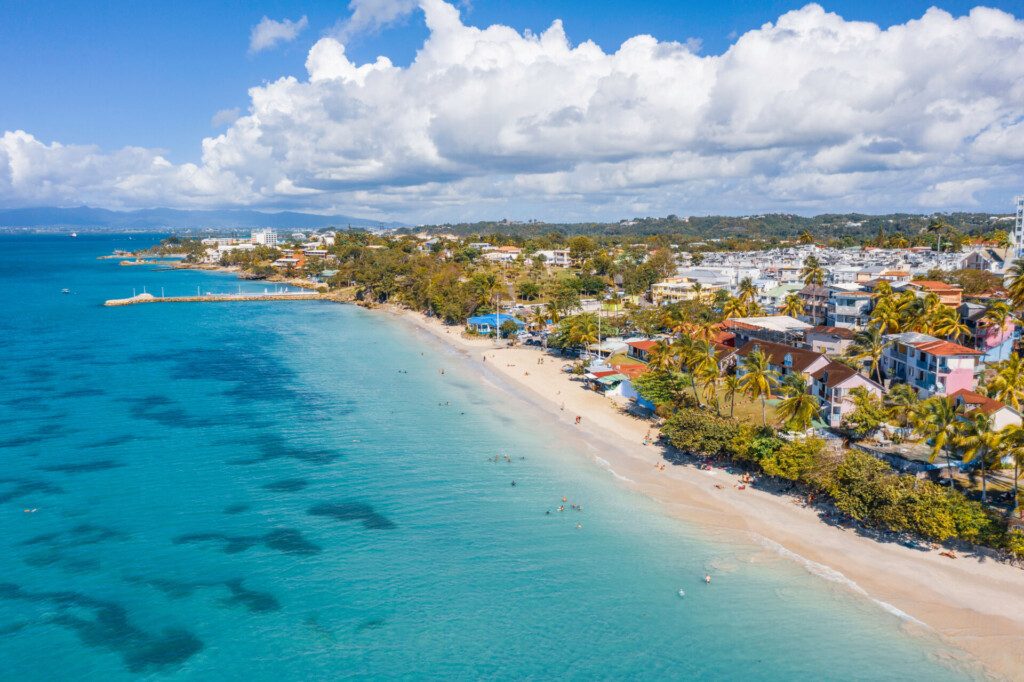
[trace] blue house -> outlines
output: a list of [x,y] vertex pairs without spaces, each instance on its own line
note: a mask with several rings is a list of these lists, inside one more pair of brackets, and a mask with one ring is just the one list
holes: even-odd
[[526,326],[524,322],[507,314],[497,313],[472,317],[467,320],[467,327],[479,334],[486,335],[495,333],[505,322],[513,322],[516,326],[518,331],[523,331]]

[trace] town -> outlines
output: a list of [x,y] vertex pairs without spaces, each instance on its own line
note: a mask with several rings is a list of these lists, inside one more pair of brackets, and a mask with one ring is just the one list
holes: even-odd
[[[604,394],[621,409],[650,420],[663,444],[697,457],[729,460],[827,495],[838,510],[859,523],[940,541],[952,538],[1024,554],[1018,489],[1024,454],[1024,364],[1019,353],[1021,311],[1024,307],[1024,199],[1017,199],[1013,230],[951,237],[941,224],[921,235],[880,236],[857,247],[834,247],[807,234],[759,251],[717,251],[707,243],[676,244],[664,237],[461,236],[437,231],[327,231],[280,234],[270,229],[254,230],[249,238],[169,239],[148,254],[184,253],[184,267],[229,268],[248,278],[268,278],[333,293],[366,306],[399,305],[460,328],[463,335],[509,345],[532,346],[563,361],[565,373],[586,390]],[[852,500],[843,468],[848,476],[869,478],[877,488]]]

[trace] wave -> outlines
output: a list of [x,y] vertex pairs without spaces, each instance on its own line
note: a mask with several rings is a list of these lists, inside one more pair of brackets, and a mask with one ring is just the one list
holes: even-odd
[[884,610],[900,619],[922,627],[930,629],[925,623],[889,603],[872,597],[864,588],[841,572],[833,568],[799,555],[773,540],[757,534],[752,534],[760,544],[776,553],[801,565],[811,574],[824,579],[844,586],[857,594],[865,596]]
[[637,484],[634,480],[619,474],[613,469],[608,461],[601,457],[595,455],[595,461],[606,470],[619,480],[633,484]]

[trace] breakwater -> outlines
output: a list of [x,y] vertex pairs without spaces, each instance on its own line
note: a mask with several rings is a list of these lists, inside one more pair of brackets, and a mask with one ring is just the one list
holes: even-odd
[[300,292],[250,293],[234,294],[212,294],[185,296],[157,296],[147,293],[139,294],[133,297],[105,300],[104,306],[122,306],[152,303],[179,303],[268,301],[320,300],[329,298],[323,294],[315,292],[302,291]]

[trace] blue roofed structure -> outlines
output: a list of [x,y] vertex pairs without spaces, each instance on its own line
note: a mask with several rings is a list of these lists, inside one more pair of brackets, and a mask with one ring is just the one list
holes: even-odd
[[516,325],[518,330],[523,330],[526,326],[524,322],[510,315],[502,313],[483,315],[471,317],[467,321],[467,326],[473,330],[480,334],[489,334],[494,333],[505,323],[511,321]]

